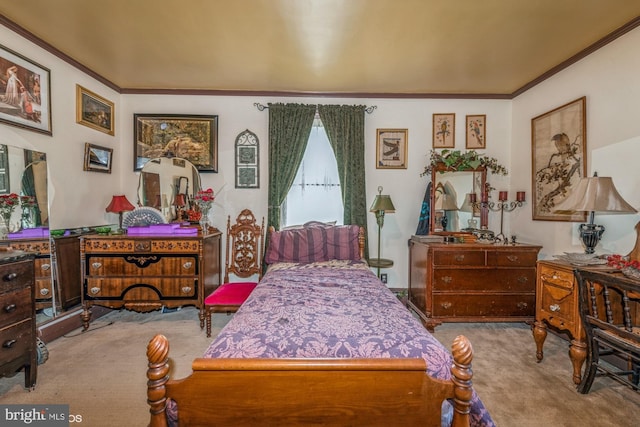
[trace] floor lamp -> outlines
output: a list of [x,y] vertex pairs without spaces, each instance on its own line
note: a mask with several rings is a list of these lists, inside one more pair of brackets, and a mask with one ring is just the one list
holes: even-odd
[[395,213],[395,208],[389,195],[382,195],[383,186],[378,186],[378,193],[369,211],[375,214],[378,227],[377,258],[368,260],[371,267],[377,267],[377,274],[380,278],[380,268],[385,268],[393,266],[393,260],[380,259],[381,251],[381,232],[384,222],[384,217],[386,213]]

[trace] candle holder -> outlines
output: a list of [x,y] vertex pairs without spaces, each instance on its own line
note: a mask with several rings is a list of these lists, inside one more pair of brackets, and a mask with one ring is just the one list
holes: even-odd
[[495,242],[500,243],[509,244],[509,239],[503,234],[503,226],[504,212],[511,212],[517,208],[522,207],[525,201],[524,192],[517,192],[517,201],[507,201],[507,192],[501,191],[499,194],[501,200],[497,202],[482,201],[480,202],[472,202],[473,206],[477,208],[486,208],[495,212],[500,212],[500,233],[495,236]]

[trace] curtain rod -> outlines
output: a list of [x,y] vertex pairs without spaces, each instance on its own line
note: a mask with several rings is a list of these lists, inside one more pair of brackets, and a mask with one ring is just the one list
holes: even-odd
[[[264,111],[264,110],[269,108],[268,106],[260,103],[254,103],[254,106],[260,111]],[[373,113],[374,110],[377,109],[377,106],[375,105],[367,107],[366,107],[364,111],[369,114]]]

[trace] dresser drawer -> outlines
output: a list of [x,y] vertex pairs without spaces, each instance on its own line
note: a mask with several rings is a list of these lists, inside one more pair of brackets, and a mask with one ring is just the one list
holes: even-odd
[[34,274],[36,279],[40,278],[44,278],[51,279],[51,265],[50,258],[48,257],[46,258],[36,258],[34,261]]
[[33,261],[24,261],[0,266],[0,296],[6,292],[10,292],[17,289],[31,286],[34,276],[33,267]]
[[19,323],[9,328],[3,329],[0,330],[0,365],[24,356],[28,352],[32,349],[34,340],[32,333],[33,328],[32,321],[28,320]]
[[551,285],[557,287],[564,288],[573,291],[574,287],[574,277],[573,272],[556,268],[542,264],[540,264],[539,269],[539,277],[542,284]]
[[16,291],[0,295],[0,328],[4,327],[31,317],[32,315],[31,287],[27,287]]
[[469,295],[453,294],[449,295],[437,294],[434,295],[433,315],[436,317],[446,317],[450,318],[461,317],[533,317],[535,310],[535,295],[533,294],[511,295]]
[[52,297],[52,293],[51,278],[47,279],[39,279],[35,280],[35,296],[36,300],[40,301],[45,300],[50,300]]
[[86,287],[85,294],[88,299],[99,299],[103,298],[110,299],[147,300],[151,299],[155,300],[165,298],[197,298],[196,285],[198,281],[194,278],[119,278],[114,277],[104,278],[87,277],[86,282]]
[[463,250],[459,251],[439,250],[433,252],[433,264],[436,266],[485,266],[485,252],[476,250],[474,251],[467,251]]
[[132,254],[115,257],[108,257],[92,256],[87,258],[88,275],[95,276],[196,276],[197,258],[194,256],[180,256],[176,257],[150,254]]
[[495,269],[455,269],[435,268],[433,272],[433,289],[437,291],[462,291],[466,290],[473,291],[523,292],[532,292],[535,290],[536,270],[533,268],[502,269],[497,275]]
[[200,242],[198,240],[168,239],[113,239],[85,238],[84,243],[86,253],[139,253],[143,252],[164,253],[194,253],[199,251]]
[[487,251],[487,264],[491,266],[504,267],[535,267],[537,260],[537,251]]

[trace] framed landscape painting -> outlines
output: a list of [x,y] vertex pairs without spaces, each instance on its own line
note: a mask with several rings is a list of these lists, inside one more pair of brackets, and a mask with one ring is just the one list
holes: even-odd
[[100,146],[89,143],[85,143],[84,167],[83,171],[90,171],[107,173],[111,173],[112,163],[112,156],[113,150],[110,148]]
[[176,157],[185,159],[192,163],[200,172],[217,172],[218,154],[218,116],[193,115],[134,114],[134,171],[139,171],[149,159],[161,157]]
[[114,103],[98,95],[79,85],[76,85],[76,122],[99,131],[106,133],[113,136],[115,133],[114,125],[115,109]]
[[42,133],[52,136],[50,70],[7,48],[0,45],[0,122]]

